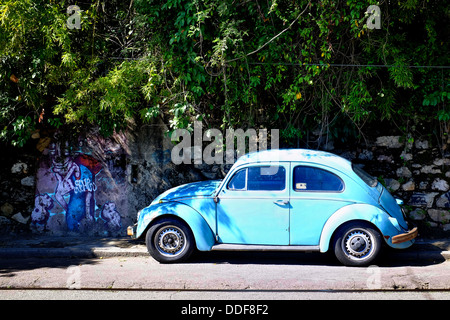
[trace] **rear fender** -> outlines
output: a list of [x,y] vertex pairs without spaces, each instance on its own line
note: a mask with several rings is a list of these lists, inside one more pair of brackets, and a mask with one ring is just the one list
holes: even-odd
[[149,226],[160,217],[165,216],[175,216],[184,221],[191,230],[194,236],[196,244],[198,250],[203,251],[209,251],[215,242],[213,232],[203,217],[198,212],[188,205],[178,202],[164,202],[152,205],[141,210],[138,221],[136,232],[136,237],[139,238],[144,235]]
[[401,247],[392,244],[391,237],[397,235],[403,232],[396,219],[391,217],[384,211],[376,206],[365,204],[353,204],[344,207],[337,211],[329,218],[325,224],[321,234],[319,246],[320,248],[320,252],[324,252],[328,251],[331,239],[334,233],[339,227],[348,222],[358,220],[369,222],[375,226],[381,233],[381,235],[388,245],[392,247],[399,248]]

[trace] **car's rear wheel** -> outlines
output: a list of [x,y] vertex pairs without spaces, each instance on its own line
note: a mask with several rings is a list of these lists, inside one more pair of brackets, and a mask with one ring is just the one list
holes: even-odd
[[364,222],[353,222],[348,224],[347,224],[337,230],[333,243],[333,247],[336,258],[343,264],[349,266],[367,266],[376,261],[380,254],[382,245],[382,240],[379,231],[377,230],[369,224]]
[[151,256],[156,260],[162,263],[169,263],[182,262],[189,258],[195,247],[194,238],[190,229],[181,221],[169,218],[168,219],[160,220],[149,228],[146,235],[146,242],[147,248]]

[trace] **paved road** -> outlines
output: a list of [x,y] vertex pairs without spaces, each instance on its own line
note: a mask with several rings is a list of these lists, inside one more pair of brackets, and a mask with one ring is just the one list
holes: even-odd
[[46,259],[32,258],[0,260],[0,288],[14,288],[63,289],[67,288],[119,290],[124,289],[156,291],[166,290],[175,291],[238,291],[247,292],[270,291],[286,292],[338,290],[450,290],[450,261],[420,261],[388,260],[379,265],[366,268],[344,267],[322,254],[272,253],[210,252],[193,258],[189,263],[168,265],[160,264],[149,257],[114,257],[102,259],[97,258],[87,259],[78,258],[68,259]]
[[[127,310],[129,316],[134,317],[136,310],[164,310],[166,318],[181,319],[186,315],[192,319],[210,318],[217,319],[242,318],[247,319],[281,319],[286,315],[298,317],[300,309],[307,315],[309,309],[322,315],[334,315],[335,310],[351,310],[356,306],[362,310],[370,310],[371,315],[385,316],[385,309],[378,304],[376,308],[361,301],[366,300],[389,300],[389,315],[394,311],[403,317],[412,318],[415,314],[415,308],[392,308],[391,300],[450,300],[450,260],[418,260],[388,259],[379,265],[366,268],[343,267],[323,254],[212,252],[198,255],[187,263],[168,265],[160,264],[150,257],[68,258],[16,258],[0,259],[0,297],[4,307],[27,312],[34,316],[37,308],[41,308],[41,300],[47,301],[45,306],[57,310],[70,310],[70,315],[85,316],[88,309],[90,317],[99,318],[117,317],[118,310]],[[95,300],[104,300],[82,307],[67,303],[66,307],[49,304],[48,300]],[[339,305],[327,304],[300,300],[339,300]],[[112,301],[119,300],[145,300],[138,304],[134,301],[130,306]],[[17,300],[28,301],[29,306],[16,304]],[[40,300],[36,305],[33,300]],[[9,307],[6,303],[14,303]]]

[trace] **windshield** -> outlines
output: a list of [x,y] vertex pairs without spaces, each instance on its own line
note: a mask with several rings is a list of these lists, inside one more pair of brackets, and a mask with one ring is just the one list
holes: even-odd
[[366,172],[361,168],[358,165],[352,164],[352,168],[357,175],[365,182],[368,186],[373,187],[377,186],[377,178],[372,176]]

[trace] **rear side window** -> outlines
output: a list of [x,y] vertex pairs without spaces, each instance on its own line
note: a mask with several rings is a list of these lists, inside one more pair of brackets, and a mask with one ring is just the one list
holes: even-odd
[[371,187],[375,187],[377,184],[378,183],[377,178],[374,177],[369,174],[360,167],[358,165],[352,164],[352,168],[355,173],[369,186]]
[[294,190],[299,192],[303,191],[336,192],[340,192],[344,190],[344,184],[342,180],[336,175],[328,171],[317,168],[304,166],[298,166],[294,168],[294,180],[293,178],[294,186],[293,184]]
[[276,166],[262,166],[260,167],[251,167],[243,169],[234,174],[227,186],[228,190],[240,190],[263,191],[279,191],[285,189],[286,173],[284,167]]

